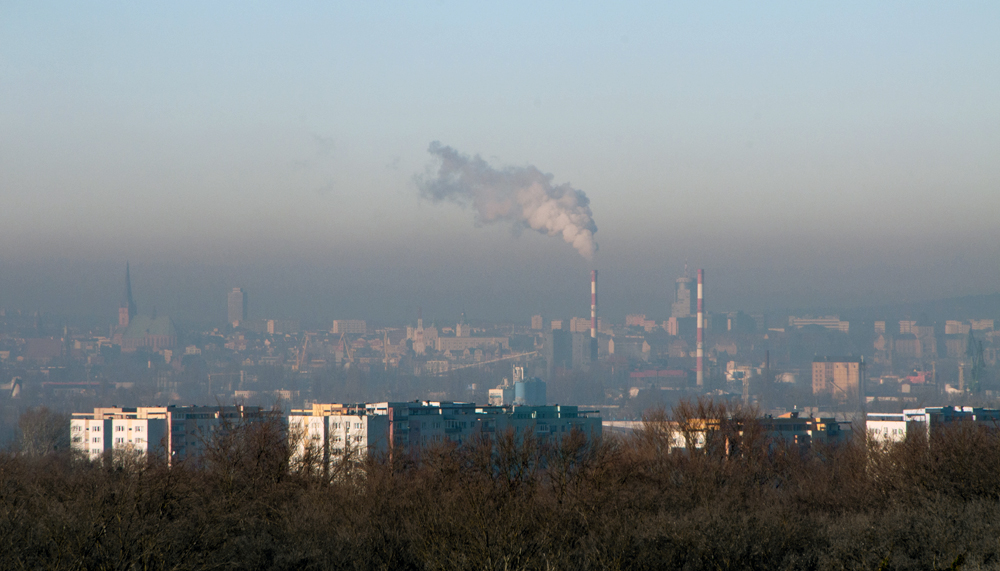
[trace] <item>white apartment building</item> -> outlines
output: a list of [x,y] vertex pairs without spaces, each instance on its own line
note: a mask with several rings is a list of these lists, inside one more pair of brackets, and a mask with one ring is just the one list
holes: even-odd
[[866,420],[866,429],[870,437],[874,440],[880,442],[900,442],[904,440],[906,435],[906,423],[904,413],[868,413]]
[[330,404],[313,404],[312,409],[292,410],[288,418],[289,434],[296,449],[295,457],[300,460],[306,457],[307,450],[311,450],[314,454],[321,454],[325,465],[335,458],[342,457],[346,454],[363,454],[372,449],[387,449],[387,444],[378,440],[387,436],[388,417],[383,415],[377,416],[368,414],[364,404],[356,405]]
[[929,437],[942,427],[958,422],[971,422],[995,429],[1000,427],[1000,410],[972,407],[944,406],[942,407],[929,407],[918,409],[906,409],[901,413],[868,413],[866,420],[866,430],[871,438],[880,442],[901,442],[910,434],[920,431]]
[[260,408],[239,405],[222,407],[200,406],[130,407],[95,408],[93,413],[74,413],[71,418],[71,446],[96,461],[109,451],[128,450],[140,454],[156,454],[172,462],[201,456],[214,431],[248,420],[264,419],[266,415]]
[[95,408],[94,413],[74,413],[71,418],[71,447],[84,453],[92,460],[100,459],[106,452],[114,450],[129,450],[139,454],[155,454],[165,457],[170,445],[170,414],[165,407],[141,407],[132,409],[112,408]]

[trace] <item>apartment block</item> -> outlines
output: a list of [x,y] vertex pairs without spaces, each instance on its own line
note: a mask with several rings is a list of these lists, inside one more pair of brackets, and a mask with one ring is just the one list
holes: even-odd
[[95,408],[93,413],[74,413],[71,418],[71,446],[94,460],[101,458],[108,451],[130,451],[140,454],[151,454],[159,456],[171,463],[191,458],[196,458],[203,454],[214,432],[247,421],[257,421],[267,418],[268,414],[259,407],[237,406],[188,406]]
[[862,357],[817,357],[813,359],[812,370],[812,387],[814,395],[831,395],[834,399],[842,402],[862,398],[864,391],[864,361]]
[[323,458],[324,462],[335,461],[347,452],[362,454],[384,452],[397,448],[412,450],[448,441],[460,445],[476,438],[489,438],[509,430],[519,434],[531,433],[542,441],[560,438],[578,429],[593,438],[601,435],[601,420],[597,411],[584,411],[575,406],[479,406],[473,403],[426,401],[350,404],[313,404],[311,409],[292,410],[288,420],[290,432],[295,440],[296,458],[301,459],[311,452]]

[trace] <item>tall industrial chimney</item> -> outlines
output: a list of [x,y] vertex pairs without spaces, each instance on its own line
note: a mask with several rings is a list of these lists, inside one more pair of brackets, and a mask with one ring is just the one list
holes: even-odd
[[597,270],[593,270],[591,273],[591,288],[592,292],[591,307],[591,338],[596,340],[597,334]]
[[696,357],[696,380],[699,387],[704,386],[704,339],[703,335],[704,327],[703,285],[703,269],[697,270],[697,334]]

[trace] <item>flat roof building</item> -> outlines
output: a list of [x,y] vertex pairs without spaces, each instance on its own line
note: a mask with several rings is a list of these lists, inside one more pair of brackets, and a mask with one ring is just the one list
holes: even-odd
[[112,451],[130,451],[140,454],[150,454],[162,457],[170,463],[181,460],[198,457],[203,454],[213,432],[227,425],[234,425],[247,420],[254,421],[266,418],[268,413],[257,407],[239,405],[229,406],[171,406],[161,407],[117,407],[95,408],[93,413],[73,413],[71,417],[71,446],[95,460]]
[[295,457],[301,460],[311,453],[328,463],[342,457],[349,457],[401,448],[410,450],[447,441],[461,445],[475,438],[490,438],[505,431],[523,434],[529,431],[541,441],[558,439],[575,430],[581,430],[590,437],[600,437],[602,424],[598,412],[582,410],[575,406],[480,406],[469,402],[414,401],[347,404],[313,404],[310,409],[292,410],[288,418],[289,430],[295,440]]
[[870,437],[879,442],[901,442],[909,435],[921,433],[928,438],[944,427],[961,422],[969,422],[992,429],[1000,428],[1000,410],[994,409],[964,406],[942,406],[913,409],[906,409],[901,413],[868,413],[866,420],[866,429]]
[[244,324],[247,319],[247,311],[248,305],[246,292],[241,288],[233,288],[228,295],[228,315],[229,323],[236,327]]
[[862,357],[835,357],[825,356],[814,358],[812,365],[812,387],[814,395],[828,395],[838,402],[856,401],[861,402],[864,396],[864,361]]

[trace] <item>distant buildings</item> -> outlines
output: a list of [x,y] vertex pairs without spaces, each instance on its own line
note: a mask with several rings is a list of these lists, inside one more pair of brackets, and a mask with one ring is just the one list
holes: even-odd
[[467,322],[466,317],[464,312],[462,312],[459,322],[456,324],[455,333],[456,337],[462,338],[463,337],[471,337],[471,328]]
[[858,401],[864,397],[864,360],[860,357],[815,357],[812,364],[812,387],[814,395],[828,395],[841,402],[852,401]]
[[166,316],[153,317],[142,315],[133,318],[128,327],[116,334],[115,341],[121,346],[123,351],[134,351],[140,348],[147,348],[155,352],[174,347],[177,343],[177,331],[171,319]]
[[637,327],[645,329],[648,332],[655,330],[658,326],[654,320],[648,319],[645,314],[627,314],[625,323],[626,327]]
[[793,328],[800,328],[811,325],[818,326],[845,333],[849,332],[849,322],[840,320],[838,316],[810,317],[799,317],[789,316],[789,326]]
[[587,370],[593,362],[597,360],[597,340],[588,333],[571,333],[571,365],[574,370]]
[[433,338],[434,348],[439,352],[452,354],[479,349],[494,349],[508,351],[510,347],[509,342],[509,337],[494,336],[486,337],[472,337],[470,327],[463,312],[459,321],[456,325],[454,337],[439,336],[438,331],[434,327]]
[[122,351],[129,352],[135,351],[141,348],[147,348],[157,352],[174,347],[177,342],[177,332],[173,322],[168,316],[153,316],[137,315],[136,304],[132,296],[129,265],[126,263],[126,276],[125,291],[119,311],[118,327],[112,333],[112,341],[121,347]]
[[947,320],[945,324],[945,335],[968,335],[971,330],[971,324],[956,320]]
[[495,388],[489,390],[489,405],[494,406],[507,406],[511,405],[532,406],[543,406],[547,405],[546,383],[539,378],[525,378],[524,367],[515,365],[512,369],[512,380],[504,377],[504,382]]
[[122,303],[120,303],[118,324],[120,328],[128,327],[132,318],[134,318],[137,312],[137,308],[133,298],[130,277],[130,270],[128,262],[126,264],[126,280]]
[[332,326],[331,333],[336,334],[361,335],[367,334],[367,325],[365,320],[334,320]]
[[509,350],[509,337],[455,337],[438,337],[436,341],[436,350],[440,352],[463,352],[466,350],[496,347],[505,350]]
[[544,335],[543,346],[543,351],[546,364],[546,379],[551,381],[560,370],[564,370],[571,369],[573,365],[573,334],[563,330],[553,330],[548,332]]
[[695,315],[697,310],[697,298],[692,289],[693,280],[686,276],[676,279],[674,291],[674,300],[671,306],[671,316],[677,318],[687,318]]
[[570,333],[585,333],[589,334],[591,327],[591,322],[590,318],[577,318],[575,317],[570,319]]
[[229,322],[234,327],[238,327],[247,321],[247,293],[241,288],[233,288],[228,295],[228,314]]

